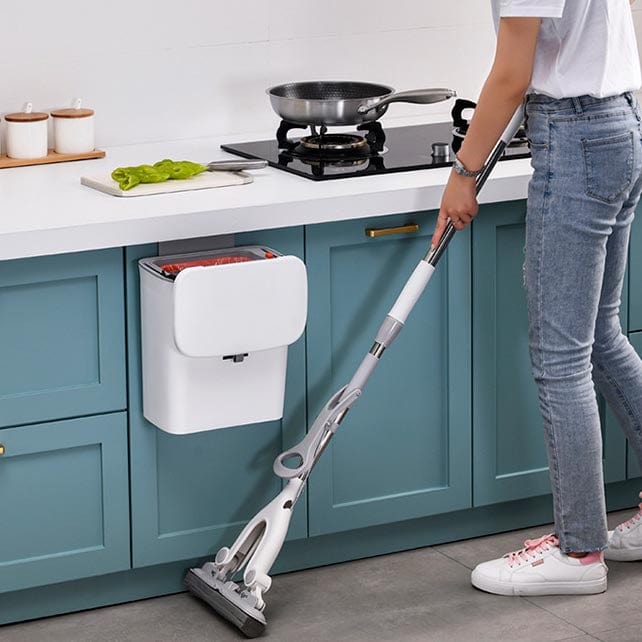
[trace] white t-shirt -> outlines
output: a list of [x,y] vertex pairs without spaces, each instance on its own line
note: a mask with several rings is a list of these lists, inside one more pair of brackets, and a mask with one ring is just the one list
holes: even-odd
[[615,95],[628,91],[637,91],[642,83],[638,50],[629,0],[492,0],[494,20],[497,28],[501,17],[538,17],[543,18],[538,42],[530,91],[560,98],[588,95],[602,97]]

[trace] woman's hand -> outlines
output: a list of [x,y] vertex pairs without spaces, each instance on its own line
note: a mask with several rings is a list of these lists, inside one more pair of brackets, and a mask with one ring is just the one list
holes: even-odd
[[476,195],[476,179],[462,176],[452,171],[443,195],[436,227],[432,240],[431,247],[437,246],[450,220],[457,231],[465,229],[477,214],[479,208]]

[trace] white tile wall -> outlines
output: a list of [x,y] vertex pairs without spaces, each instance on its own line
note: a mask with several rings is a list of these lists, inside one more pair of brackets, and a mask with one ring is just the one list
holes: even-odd
[[[494,43],[488,0],[287,0],[180,0],[112,0],[105,2],[35,0],[6,3],[0,15],[0,113],[18,110],[29,99],[39,111],[64,106],[77,96],[97,111],[97,144],[102,146],[213,135],[268,131],[278,124],[265,95],[266,87],[280,82],[320,78],[369,80],[407,89],[429,86],[450,86],[462,96],[476,98],[492,59]],[[401,118],[447,116],[448,106],[394,105],[385,118],[389,123]],[[642,2],[637,3],[634,18],[642,42]]]
[[[73,0],[58,3],[40,0],[7,3],[0,15],[0,113],[18,110],[30,99],[38,111],[67,105],[77,95],[97,111],[97,142],[99,146],[271,130],[277,123],[264,90],[277,82],[323,78],[368,80],[392,85],[400,89],[436,86],[453,86],[461,96],[476,97],[493,53],[493,34],[487,0],[324,0],[245,0],[241,2],[217,0],[113,0],[101,3]],[[446,106],[396,105],[385,118],[391,122],[401,117],[447,114]]]

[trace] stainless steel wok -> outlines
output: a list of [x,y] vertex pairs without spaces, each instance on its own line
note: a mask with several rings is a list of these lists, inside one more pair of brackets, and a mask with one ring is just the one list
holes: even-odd
[[281,118],[294,124],[326,126],[355,125],[374,121],[380,118],[386,113],[389,103],[398,102],[429,104],[444,101],[457,95],[453,90],[441,88],[423,89],[399,92],[388,86],[370,83],[341,81],[317,81],[311,82],[289,83],[273,87],[267,90],[273,109]]

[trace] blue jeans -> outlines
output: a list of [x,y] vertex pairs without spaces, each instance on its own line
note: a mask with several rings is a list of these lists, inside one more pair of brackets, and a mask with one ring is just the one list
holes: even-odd
[[642,465],[642,362],[621,330],[619,314],[631,226],[642,189],[642,133],[639,108],[631,94],[599,99],[586,96],[558,100],[539,95],[528,95],[526,103],[527,129],[532,148],[533,176],[529,186],[524,273],[529,320],[529,349],[543,421],[554,504],[555,528],[563,553],[604,550],[607,539],[600,419],[594,383],[608,402]]

